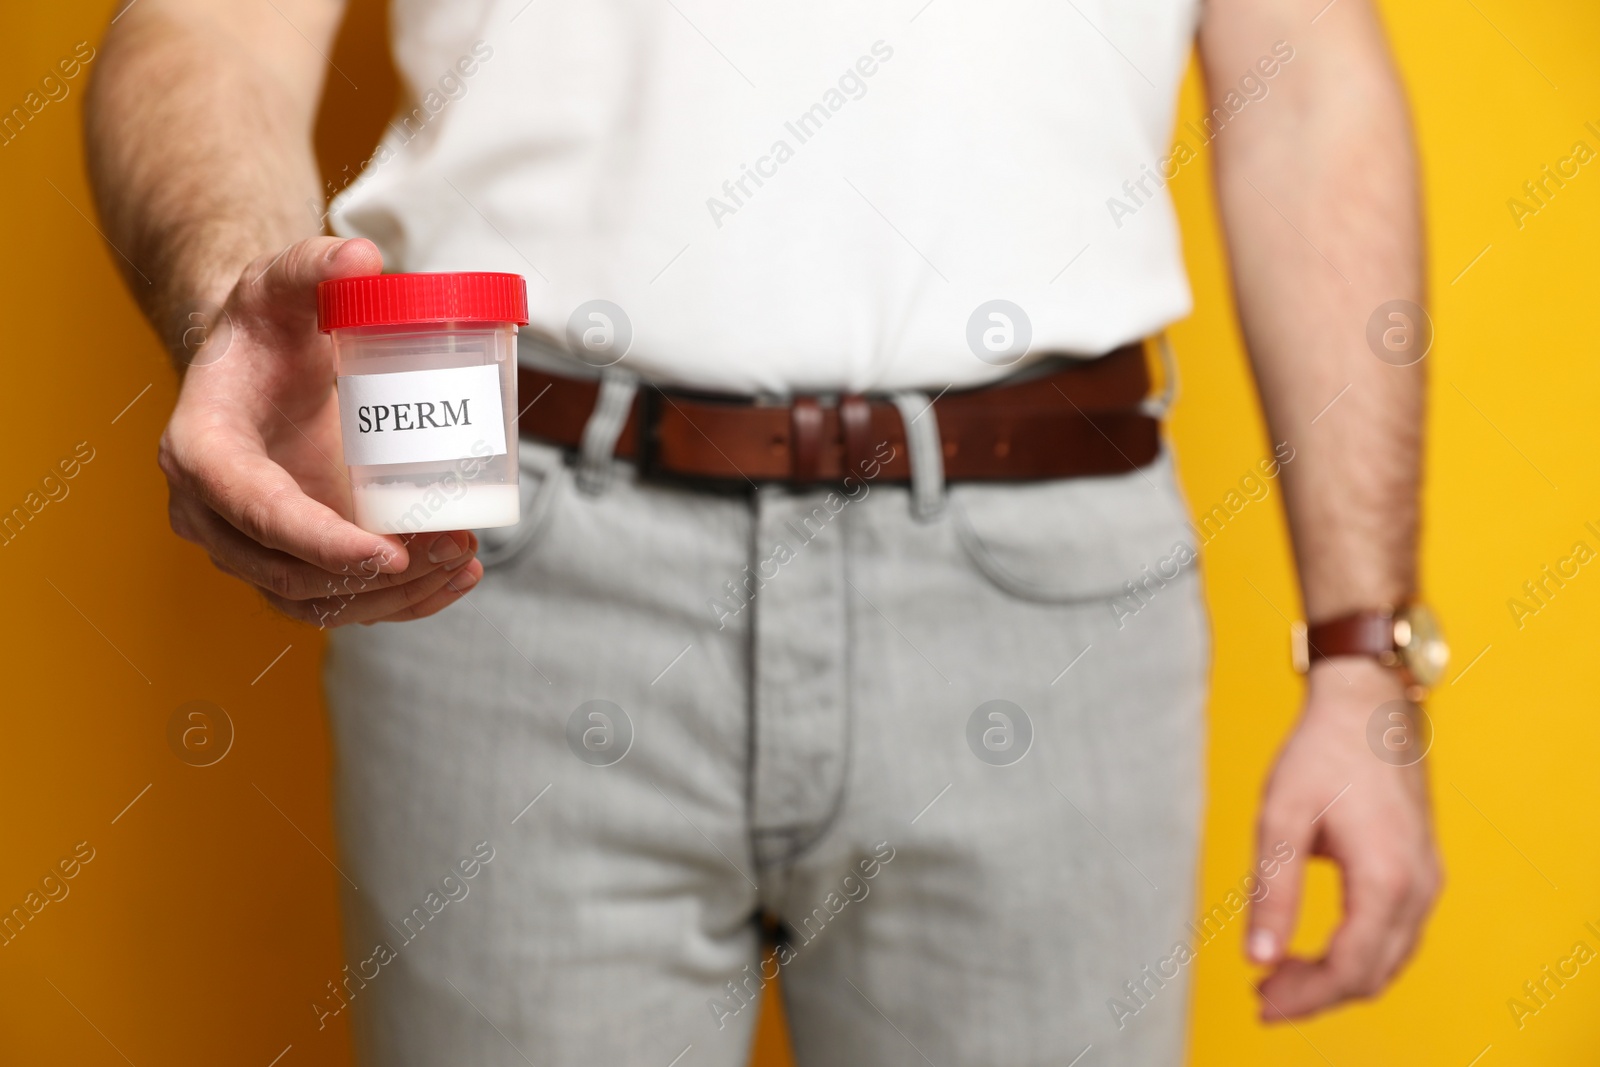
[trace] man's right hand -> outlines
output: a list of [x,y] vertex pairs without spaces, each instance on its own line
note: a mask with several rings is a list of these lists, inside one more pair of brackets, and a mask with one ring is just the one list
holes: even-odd
[[259,588],[272,606],[292,618],[326,626],[424,618],[455,602],[483,576],[475,537],[469,531],[382,537],[350,523],[350,488],[342,458],[332,343],[317,330],[315,289],[321,280],[379,274],[382,254],[368,240],[315,237],[248,265],[225,300],[232,335],[221,355],[202,348],[187,373],[160,447],[160,465],[169,482],[171,524],[178,535],[203,547],[219,569]]

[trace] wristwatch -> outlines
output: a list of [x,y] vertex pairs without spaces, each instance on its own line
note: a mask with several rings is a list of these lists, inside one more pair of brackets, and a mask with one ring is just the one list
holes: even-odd
[[1413,602],[1398,606],[1358,612],[1313,624],[1296,623],[1291,626],[1292,658],[1295,669],[1303,674],[1318,660],[1341,656],[1367,656],[1401,672],[1408,689],[1408,697],[1416,702],[1443,677],[1450,654],[1434,613],[1423,603]]

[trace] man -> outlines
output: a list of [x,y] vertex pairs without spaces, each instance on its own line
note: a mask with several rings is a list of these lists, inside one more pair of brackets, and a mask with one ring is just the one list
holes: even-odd
[[[743,1063],[760,990],[781,972],[800,1063],[1046,1064],[1168,1064],[1182,1058],[1198,823],[1206,637],[1191,532],[1155,430],[1139,343],[1190,306],[1165,182],[1210,148],[1249,350],[1276,448],[1311,633],[1307,699],[1263,798],[1248,940],[1267,1018],[1304,1016],[1381,990],[1411,953],[1439,883],[1422,773],[1415,761],[1374,758],[1367,725],[1427,677],[1392,664],[1425,618],[1413,605],[1423,373],[1414,359],[1375,358],[1367,325],[1392,302],[1421,302],[1423,275],[1415,161],[1403,98],[1370,4],[1262,0],[759,5],[523,0],[396,4],[393,47],[410,99],[361,177],[323,214],[309,136],[341,5],[332,0],[141,0],[108,34],[88,120],[91,161],[106,235],[151,282],[130,285],[169,340],[198,308],[223,306],[230,335],[192,358],[161,450],[174,528],[293,617],[334,627],[328,672],[335,734],[350,965],[336,986],[309,991],[316,1028],[350,1008],[367,1063]],[[315,286],[380,271],[509,270],[528,277],[531,325],[523,331],[523,524],[508,531],[379,537],[348,523],[329,344],[316,332]],[[1343,868],[1345,919],[1320,959],[1288,954],[1306,862],[1320,853]],[[1212,112],[1172,150],[1173,101],[1196,27]]]

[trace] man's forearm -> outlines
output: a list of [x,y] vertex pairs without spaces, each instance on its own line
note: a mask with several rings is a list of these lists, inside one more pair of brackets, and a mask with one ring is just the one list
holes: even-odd
[[146,0],[129,8],[107,34],[89,100],[87,135],[89,165],[100,215],[108,238],[131,263],[119,260],[132,292],[169,347],[176,341],[178,316],[196,300],[220,303],[246,263],[265,252],[321,231],[318,219],[306,206],[321,196],[310,136],[323,75],[321,56],[337,27],[340,4],[318,0],[270,5],[215,3],[204,0]]
[[1414,592],[1424,380],[1423,364],[1401,368],[1379,359],[1367,344],[1367,322],[1379,306],[1394,299],[1423,304],[1423,256],[1416,164],[1406,105],[1374,14],[1364,2],[1340,4],[1312,27],[1299,15],[1284,18],[1283,4],[1262,3],[1257,11],[1236,4],[1233,19],[1259,19],[1255,27],[1208,25],[1207,69],[1217,95],[1275,39],[1287,40],[1296,52],[1267,97],[1236,118],[1216,141],[1216,174],[1244,332],[1271,432],[1295,448],[1295,462],[1284,470],[1284,491],[1307,617],[1315,620],[1398,602]]

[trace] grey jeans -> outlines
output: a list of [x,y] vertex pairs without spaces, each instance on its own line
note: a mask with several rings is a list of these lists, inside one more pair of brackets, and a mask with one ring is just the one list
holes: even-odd
[[800,1065],[1173,1065],[1182,1061],[1190,966],[1173,948],[1188,937],[1202,792],[1203,706],[1209,644],[1186,515],[1167,457],[1131,475],[1029,484],[939,486],[936,463],[917,455],[922,493],[860,477],[845,488],[720,494],[642,483],[627,465],[608,462],[587,492],[555,449],[522,442],[523,524],[484,535],[487,575],[465,601],[426,621],[335,631],[326,671],[336,748],[348,968],[314,1006],[321,1020],[349,1012],[366,1065],[733,1065],[747,1062],[758,994],[779,973]]

